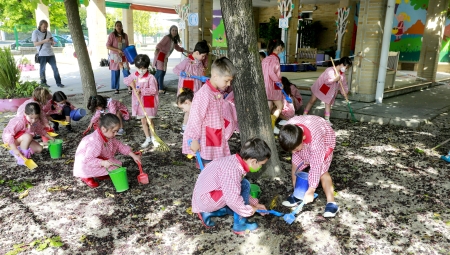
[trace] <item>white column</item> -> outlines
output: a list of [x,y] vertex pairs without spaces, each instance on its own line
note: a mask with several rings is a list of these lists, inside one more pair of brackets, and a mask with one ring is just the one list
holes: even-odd
[[89,47],[92,51],[91,60],[94,66],[97,66],[101,59],[108,57],[108,51],[106,47],[107,36],[106,29],[106,9],[105,0],[90,0],[89,5],[87,8],[87,24],[89,24],[88,30],[89,34],[89,38],[95,38],[95,40],[91,39],[89,42]]
[[50,31],[51,31],[50,27],[49,10],[48,6],[45,5],[41,3],[39,3],[36,10],[35,9],[36,23],[36,28],[41,20],[46,20],[48,23],[49,24],[47,29]]
[[129,44],[132,45],[134,45],[134,37],[133,18],[133,10],[131,9],[122,9],[122,13],[123,19],[122,21],[123,27],[124,32],[128,35]]
[[386,12],[386,17],[384,23],[384,27],[382,45],[380,56],[380,64],[378,72],[377,84],[375,97],[376,103],[381,104],[383,99],[385,83],[386,75],[386,70],[388,59],[389,49],[391,37],[391,33],[394,14],[395,0],[388,0]]

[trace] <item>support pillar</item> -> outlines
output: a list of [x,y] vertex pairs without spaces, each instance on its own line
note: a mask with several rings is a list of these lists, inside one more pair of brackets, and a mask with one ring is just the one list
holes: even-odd
[[48,30],[51,31],[50,27],[49,10],[48,6],[45,5],[41,3],[39,3],[36,10],[35,9],[36,23],[36,28],[41,20],[46,20],[48,23]]
[[[383,30],[387,5],[387,0],[360,0],[360,7],[358,25],[358,31],[356,39],[355,53],[374,62],[378,62],[381,55],[381,48],[383,36]],[[373,102],[375,99],[375,95],[379,65],[362,59],[357,56],[355,59],[353,66],[352,84],[351,91],[353,94],[350,99],[366,102]]]
[[122,19],[123,29],[128,36],[129,44],[130,45],[134,45],[134,37],[133,18],[133,10],[131,9],[122,9]]
[[298,22],[299,10],[300,0],[291,0],[294,5],[293,12],[292,10],[292,15],[289,21],[288,36],[288,38],[286,44],[287,48],[286,53],[288,57],[287,58],[287,63],[292,63],[296,62],[297,42]]
[[189,0],[190,8],[190,13],[198,13],[199,17],[199,26],[193,26],[187,27],[189,31],[189,51],[193,51],[196,43],[202,40],[206,40],[210,46],[212,43],[212,22],[213,0]]
[[89,31],[89,38],[97,38],[94,40],[90,40],[89,44],[89,48],[92,50],[91,61],[96,67],[101,59],[108,57],[108,51],[106,47],[107,38],[106,27],[106,9],[105,0],[90,0],[89,5],[87,8],[87,18],[89,26],[88,33]]
[[[189,29],[187,21],[183,21],[185,22],[185,29],[182,30],[183,34],[181,37],[182,37],[183,48],[188,49],[189,49]],[[180,5],[184,5],[189,4],[189,0],[181,0]],[[178,28],[179,30],[181,29],[179,28]],[[182,20],[181,22],[183,22]],[[212,42],[211,43],[212,45]]]
[[418,67],[418,76],[434,82],[435,81],[439,58],[439,54],[441,47],[442,40],[445,27],[445,23],[447,11],[449,4],[449,0],[430,0],[428,5],[426,21],[422,42],[426,42],[427,43],[422,43],[419,62]]
[[349,0],[340,0],[339,8],[340,6],[340,8],[347,7],[345,8],[350,8],[349,15],[347,19],[348,22],[347,27],[347,31],[344,35],[342,39],[341,57],[346,56],[350,56],[350,52],[354,25],[355,20],[354,17],[356,9],[356,5],[355,1]]

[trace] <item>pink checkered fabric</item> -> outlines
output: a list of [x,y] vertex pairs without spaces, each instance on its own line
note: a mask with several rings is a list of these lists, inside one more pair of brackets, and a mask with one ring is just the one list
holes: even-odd
[[[117,114],[118,110],[122,112],[122,116],[124,120],[129,120],[130,116],[127,107],[119,101],[109,98],[107,104],[106,108],[104,112],[104,113],[108,113]],[[98,110],[97,109],[93,116],[91,119],[90,123],[94,124],[98,123],[99,119],[101,116],[102,111]]]
[[205,69],[202,61],[198,61],[194,59],[193,59],[192,55],[189,55],[189,57],[184,59],[184,60],[173,69],[173,72],[179,76],[177,95],[180,93],[181,88],[183,88],[183,83],[185,80],[189,80],[193,81],[194,85],[193,89],[194,93],[198,91],[202,85],[202,83],[200,80],[191,78],[184,78],[180,76],[181,72],[183,71],[187,73],[188,74],[198,76],[204,76],[204,73]]
[[[159,101],[158,92],[159,91],[157,82],[154,76],[148,72],[141,77],[139,77],[139,72],[133,72],[128,77],[124,78],[124,82],[127,86],[131,85],[133,81],[136,81],[136,85],[139,86],[139,90],[141,91],[140,96],[141,102],[144,103],[144,96],[154,96],[154,108],[146,107],[144,108],[146,112],[149,117],[155,117],[157,113]],[[144,116],[144,114],[134,91],[132,93],[132,116]]]
[[36,123],[31,124],[26,120],[25,116],[17,116],[13,118],[12,118],[4,129],[3,131],[2,138],[4,143],[9,144],[15,144],[15,140],[14,136],[21,131],[23,131],[34,136],[34,134],[38,134],[43,137],[47,135],[47,133],[44,129],[44,127],[41,123],[40,121],[34,122]]
[[[320,100],[327,104],[334,104],[335,99],[337,95],[338,91],[342,90],[339,82],[334,82],[336,75],[333,67],[329,67],[322,73],[316,81],[311,88],[311,92]],[[345,73],[341,73],[341,78],[342,84],[346,93],[348,93],[348,85],[347,85]],[[330,89],[328,91],[323,89],[324,88]],[[323,86],[326,85],[327,87]]]
[[40,118],[41,122],[43,125],[47,124],[48,126],[48,121],[47,116],[44,111],[43,108],[43,106],[32,98],[27,100],[22,104],[20,105],[17,111],[16,117],[17,116],[24,116],[25,114],[25,108],[28,103],[38,103],[38,104],[40,107],[41,111]]
[[271,54],[262,61],[262,68],[264,79],[265,86],[267,97],[269,101],[274,101],[283,100],[283,95],[281,90],[275,90],[274,85],[275,82],[281,82],[281,78],[280,63],[278,56]]

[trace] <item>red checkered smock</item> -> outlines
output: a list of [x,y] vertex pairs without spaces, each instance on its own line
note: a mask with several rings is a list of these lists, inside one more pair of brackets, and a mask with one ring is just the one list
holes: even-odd
[[303,150],[292,154],[292,163],[296,168],[302,161],[304,165],[298,169],[300,171],[307,167],[308,163],[310,166],[309,176],[308,178],[309,186],[316,189],[320,181],[320,177],[327,172],[331,163],[336,141],[335,132],[323,118],[312,115],[305,115],[301,116],[296,116],[290,119],[287,123],[299,126],[303,129],[305,138],[303,142]]
[[227,130],[232,128],[230,136],[226,138],[228,140],[234,132],[234,131],[239,132],[239,129],[237,115],[235,104],[234,93],[232,90],[225,94],[225,97],[226,95],[224,102],[227,103],[223,105],[225,106],[223,107],[228,108],[229,111],[224,113],[224,118],[228,120],[229,119],[233,119],[234,121],[233,126],[229,126],[228,125]]
[[241,182],[244,176],[249,172],[249,168],[239,155],[236,154],[215,160],[208,164],[200,174],[195,185],[192,198],[192,212],[196,213],[203,212],[213,212],[227,206],[242,217],[248,217],[253,215],[253,210],[251,205],[255,206],[259,203],[257,199],[250,197],[250,205],[245,205],[243,198],[241,195]]
[[108,113],[117,114],[118,111],[120,111],[124,120],[129,120],[130,116],[127,107],[119,101],[108,98],[107,103],[105,110],[96,110],[95,114],[94,115],[91,119],[90,123],[95,124],[99,121],[99,117],[100,118],[102,113]]
[[185,78],[181,77],[180,75],[182,71],[186,72],[188,74],[198,76],[204,76],[204,71],[205,69],[202,61],[195,60],[191,54],[188,58],[186,58],[180,63],[174,67],[173,72],[179,76],[177,95],[180,93],[181,88],[185,87],[191,89],[194,93],[198,91],[202,85],[202,83],[200,80],[187,77]]
[[196,140],[200,140],[200,150],[201,158],[208,160],[212,160],[230,155],[230,151],[226,137],[227,137],[227,133],[226,129],[230,124],[233,125],[234,120],[225,120],[223,112],[223,106],[224,102],[223,95],[217,89],[212,86],[209,80],[208,80],[195,95],[191,106],[190,113],[186,128],[183,137],[182,153],[194,155],[187,143],[188,139]]
[[263,59],[262,64],[262,68],[264,79],[265,86],[267,97],[269,101],[278,101],[278,100],[282,101],[284,97],[282,93],[280,88],[274,82],[281,82],[280,60],[278,56],[272,53],[267,57]]
[[[334,104],[335,99],[337,95],[338,91],[342,90],[340,86],[339,82],[333,82],[336,76],[336,74],[333,67],[329,67],[322,73],[316,81],[311,88],[311,92],[320,100],[327,104]],[[348,86],[346,81],[346,77],[345,73],[340,72],[341,80],[343,86],[346,94],[348,92]]]
[[[121,165],[123,163],[113,157],[118,152],[124,155],[128,155],[132,151],[130,147],[121,143],[120,141],[115,138],[109,139],[105,138],[99,129],[96,129],[96,131],[84,137],[81,141],[76,151],[74,164],[73,175],[77,177],[86,178],[108,175],[108,173],[105,168],[101,166],[101,160],[107,160],[117,165]],[[109,171],[116,169],[116,166],[112,166]]]
[[299,110],[301,107],[303,103],[301,94],[300,92],[294,84],[292,84],[290,85],[292,98],[295,108],[295,111]]
[[31,125],[28,121],[25,116],[17,116],[13,118],[12,118],[4,129],[3,131],[2,138],[4,143],[9,144],[15,144],[15,143],[16,138],[14,137],[20,133],[28,133],[34,136],[34,134],[38,134],[42,137],[46,136],[47,132],[44,129],[44,127],[39,120],[32,124]]
[[40,120],[43,125],[47,124],[48,126],[48,121],[47,116],[44,111],[43,108],[43,106],[32,98],[27,100],[23,103],[23,104],[19,106],[16,116],[24,116],[25,114],[25,108],[27,104],[32,103],[37,103],[40,107],[41,111],[40,116]]
[[281,114],[288,119],[289,119],[295,116],[295,112],[294,101],[295,100],[292,96],[291,98],[293,101],[293,103],[288,103],[285,98],[283,101],[283,108]]
[[[155,54],[153,65],[157,68],[155,69],[166,71],[168,59],[174,49],[180,52],[184,52],[184,49],[177,44],[167,35],[163,37],[163,39],[156,45],[156,49],[159,50],[158,54]],[[154,52],[157,53],[157,51]]]
[[[64,105],[61,105],[57,103],[52,100],[49,100],[45,106],[43,106],[43,111],[44,109],[45,114],[49,115],[53,114],[62,115],[62,112]],[[69,102],[67,100],[66,103],[67,104],[69,105],[71,110],[73,110],[77,108]]]
[[[158,92],[158,85],[156,80],[154,76],[147,71],[142,77],[139,77],[139,72],[134,72],[136,73],[131,73],[128,77],[124,78],[124,82],[127,86],[131,85],[133,81],[137,81],[136,86],[136,90],[140,90],[141,101],[148,116],[151,117],[155,117],[157,113],[159,101]],[[144,116],[144,112],[143,112],[135,93],[133,89],[132,96],[132,116]]]

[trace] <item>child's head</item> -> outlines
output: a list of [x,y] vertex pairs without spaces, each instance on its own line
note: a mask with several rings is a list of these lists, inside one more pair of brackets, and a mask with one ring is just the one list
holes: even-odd
[[303,131],[300,127],[296,125],[289,124],[282,127],[279,134],[279,143],[282,149],[289,152],[296,152],[301,150],[303,146],[303,141],[305,138],[303,135]]
[[25,117],[29,123],[34,123],[37,121],[39,121],[40,116],[40,112],[41,110],[39,104],[35,102],[30,102],[32,103],[28,103],[25,107]]
[[289,95],[291,95],[291,83],[287,78],[283,76],[282,78],[283,90]]
[[271,151],[269,147],[265,141],[259,138],[251,138],[246,141],[244,145],[242,146],[239,154],[243,160],[247,163],[250,169],[250,172],[256,172],[260,170],[263,164],[265,164],[271,156]]
[[206,40],[201,40],[203,41],[198,42],[195,46],[193,54],[192,54],[195,59],[199,61],[203,61],[209,53],[209,47]]
[[345,57],[340,58],[340,60],[335,63],[336,66],[341,65],[340,69],[342,69],[339,71],[344,72],[352,66],[352,60],[348,57],[347,56]]
[[177,104],[179,108],[183,110],[183,112],[189,112],[190,110],[191,104],[194,96],[194,92],[191,90],[187,88],[183,88],[183,90],[177,97]]
[[37,87],[33,92],[33,99],[41,105],[44,105],[48,102],[47,101],[51,99],[51,95],[49,91],[45,88],[41,87]]
[[266,59],[266,55],[265,52],[259,52],[260,60],[262,61],[265,57]]
[[52,101],[56,102],[57,103],[63,104],[66,103],[67,97],[62,91],[58,91],[54,93],[52,97]]
[[140,71],[144,71],[144,73],[143,73],[144,75],[150,65],[150,58],[145,54],[140,54],[136,56],[134,60],[135,65],[138,70],[138,72],[142,75]]
[[284,50],[285,46],[284,42],[282,40],[278,39],[272,39],[274,40],[270,40],[268,46],[268,54],[272,54],[273,53],[278,54],[282,52]]
[[101,116],[100,121],[100,128],[104,136],[108,138],[114,138],[120,128],[120,121],[118,117],[114,114],[110,113],[108,113]]
[[107,105],[107,99],[100,95],[95,95],[97,96],[90,96],[90,99],[89,97],[87,108],[93,113],[97,110],[103,110]]
[[231,85],[231,82],[236,74],[236,70],[233,64],[229,59],[225,57],[221,57],[221,58],[215,60],[212,65],[211,68],[211,77],[210,81],[213,86],[222,91],[224,90]]

